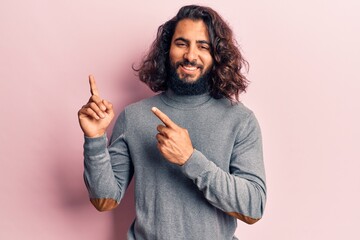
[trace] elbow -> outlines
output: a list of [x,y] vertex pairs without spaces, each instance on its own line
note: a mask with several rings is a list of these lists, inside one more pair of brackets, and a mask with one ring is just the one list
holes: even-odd
[[254,224],[260,220],[262,218],[255,218],[245,217],[245,219],[239,219],[246,223],[250,225]]
[[96,209],[100,212],[109,211],[117,207],[118,205],[118,204],[114,199],[108,198],[91,198],[90,201]]
[[[264,212],[266,200],[266,192],[264,191],[259,192],[261,193],[258,199],[252,205],[252,207],[249,207],[249,210],[246,215],[244,213],[234,212],[229,212],[226,214],[228,214],[250,225],[251,225],[259,221],[262,217]],[[250,211],[251,208],[254,211]]]
[[229,212],[226,214],[230,214],[229,215],[234,217],[250,225],[254,224],[255,223],[261,219],[262,218],[254,218],[247,216],[244,215],[240,213],[233,212]]
[[254,210],[249,212],[250,216],[242,216],[242,218],[237,218],[248,224],[253,224],[259,221],[263,216],[265,208],[266,202],[266,186],[262,187],[258,185],[255,185],[256,189],[258,189],[258,191],[257,198],[254,198],[254,200],[252,206],[249,210],[251,209]]

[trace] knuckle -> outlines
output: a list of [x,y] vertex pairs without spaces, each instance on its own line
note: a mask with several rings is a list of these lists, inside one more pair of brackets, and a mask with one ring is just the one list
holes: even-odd
[[93,112],[94,111],[90,108],[86,108],[85,111],[87,114],[92,114]]
[[90,97],[91,101],[96,103],[99,102],[99,97],[95,95],[93,95]]
[[90,106],[92,109],[96,109],[97,108],[97,104],[95,102],[91,102],[90,105]]
[[173,132],[170,132],[166,133],[166,135],[169,139],[173,139],[175,135],[174,134]]

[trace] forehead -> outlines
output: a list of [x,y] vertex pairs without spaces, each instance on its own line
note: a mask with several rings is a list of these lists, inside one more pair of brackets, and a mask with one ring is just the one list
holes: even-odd
[[207,27],[203,21],[201,20],[183,19],[178,22],[173,36],[173,40],[178,38],[180,37],[184,38],[188,40],[197,40],[195,41],[202,40],[209,41],[209,36],[208,32]]

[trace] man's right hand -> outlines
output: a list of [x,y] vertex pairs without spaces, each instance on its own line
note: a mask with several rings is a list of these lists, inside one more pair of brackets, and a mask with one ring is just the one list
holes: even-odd
[[113,107],[111,103],[101,98],[97,89],[94,77],[90,74],[89,80],[91,96],[87,104],[82,107],[78,112],[78,117],[81,129],[87,137],[93,138],[102,136],[106,131],[107,128],[113,119],[114,115]]

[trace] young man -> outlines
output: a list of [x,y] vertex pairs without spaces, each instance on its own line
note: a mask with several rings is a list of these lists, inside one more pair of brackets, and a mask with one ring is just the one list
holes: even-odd
[[84,153],[85,169],[84,176],[91,202],[99,211],[110,210],[119,204],[132,177],[135,181],[136,217],[128,233],[128,239],[235,239],[234,234],[238,219],[250,224],[254,223],[262,217],[266,198],[266,190],[260,129],[254,114],[238,100],[239,93],[245,91],[248,82],[241,72],[242,67],[246,64],[234,42],[232,31],[216,12],[210,8],[192,5],[181,8],[177,15],[159,28],[157,37],[138,71],[140,79],[148,85],[154,92],[162,92],[155,96],[130,105],[121,113],[116,122],[109,145],[107,143],[106,130],[114,116],[112,105],[100,97],[93,77],[90,76],[91,97],[88,103],[81,108],[78,114],[81,127],[85,135]]

